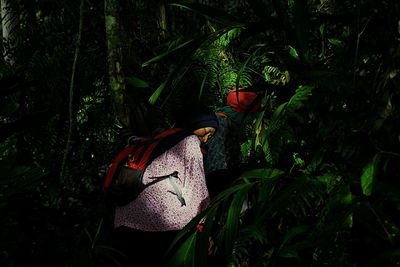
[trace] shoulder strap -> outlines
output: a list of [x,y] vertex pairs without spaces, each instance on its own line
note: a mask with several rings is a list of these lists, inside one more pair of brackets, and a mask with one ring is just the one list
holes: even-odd
[[116,158],[113,161],[107,172],[107,174],[103,182],[102,187],[104,191],[108,189],[112,185],[113,178],[121,163],[125,162],[128,158],[132,158],[131,159],[128,164],[135,168],[139,169],[143,169],[147,167],[154,159],[166,151],[174,146],[186,137],[192,134],[184,129],[179,128],[175,128],[166,130],[151,138],[143,138],[139,140],[135,143],[125,148],[117,154]]
[[227,113],[223,111],[218,111],[214,113],[218,116],[227,117],[228,117]]

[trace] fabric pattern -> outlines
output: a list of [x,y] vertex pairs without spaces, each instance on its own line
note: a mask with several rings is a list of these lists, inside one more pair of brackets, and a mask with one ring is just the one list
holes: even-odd
[[123,226],[138,230],[147,231],[159,231],[180,230],[192,219],[200,212],[208,206],[209,202],[209,194],[206,186],[204,169],[203,164],[203,156],[200,149],[200,141],[195,135],[191,135],[182,140],[178,144],[162,154],[153,161],[147,168],[144,174],[143,182],[146,184],[152,181],[151,177],[155,177],[167,175],[177,171],[179,178],[174,180],[181,192],[186,204],[182,206],[175,193],[173,186],[168,179],[155,183],[143,191],[135,200],[124,206],[116,207],[114,222],[114,228]]

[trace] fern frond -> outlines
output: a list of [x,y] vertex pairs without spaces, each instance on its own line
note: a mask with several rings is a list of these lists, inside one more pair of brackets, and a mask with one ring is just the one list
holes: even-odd
[[296,118],[301,121],[303,117],[295,112],[305,105],[306,102],[312,94],[313,86],[300,86],[296,91],[289,101],[282,104],[276,108],[267,127],[260,132],[256,137],[260,138],[259,143],[263,149],[266,161],[273,166],[277,161],[284,147],[294,139],[294,131],[287,122],[289,118]]

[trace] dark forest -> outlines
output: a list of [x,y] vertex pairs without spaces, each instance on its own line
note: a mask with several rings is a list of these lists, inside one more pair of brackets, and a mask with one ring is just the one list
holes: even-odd
[[[210,239],[214,248],[224,252],[227,267],[400,266],[400,111],[400,26],[400,2],[396,0],[247,0],[174,2],[166,0],[1,0],[0,121],[0,266],[119,266],[119,252],[110,243],[113,221],[113,209],[100,186],[114,154],[124,145],[118,134],[123,127],[130,127],[135,135],[147,136],[160,127],[172,127],[177,113],[201,102],[215,109],[224,106],[227,93],[232,89],[247,88],[261,95],[262,110],[246,129],[246,138],[241,144],[242,170],[225,191],[215,197],[207,209],[186,226],[167,254],[165,266],[210,266]],[[199,232],[198,225],[201,220],[203,228]]]

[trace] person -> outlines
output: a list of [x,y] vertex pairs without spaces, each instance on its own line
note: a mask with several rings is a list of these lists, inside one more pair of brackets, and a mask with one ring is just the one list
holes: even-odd
[[165,179],[146,188],[137,198],[126,205],[116,207],[114,219],[114,247],[126,256],[119,260],[121,266],[138,266],[139,262],[146,266],[163,266],[162,260],[164,255],[178,232],[197,215],[209,205],[210,199],[205,179],[203,156],[200,145],[208,141],[218,128],[218,120],[212,109],[197,108],[191,112],[186,112],[182,118],[175,127],[183,128],[193,133],[185,138],[153,160],[144,173],[143,182],[146,184],[151,182],[153,177],[158,177],[178,172],[176,179]]
[[261,104],[261,95],[243,88],[234,88],[229,91],[226,98],[227,105],[216,110],[217,117],[219,122],[219,130],[207,145],[207,153],[204,159],[204,165],[207,184],[211,198],[227,188],[232,182],[241,172],[242,159],[241,144],[247,141],[246,127],[252,123],[262,109]]

